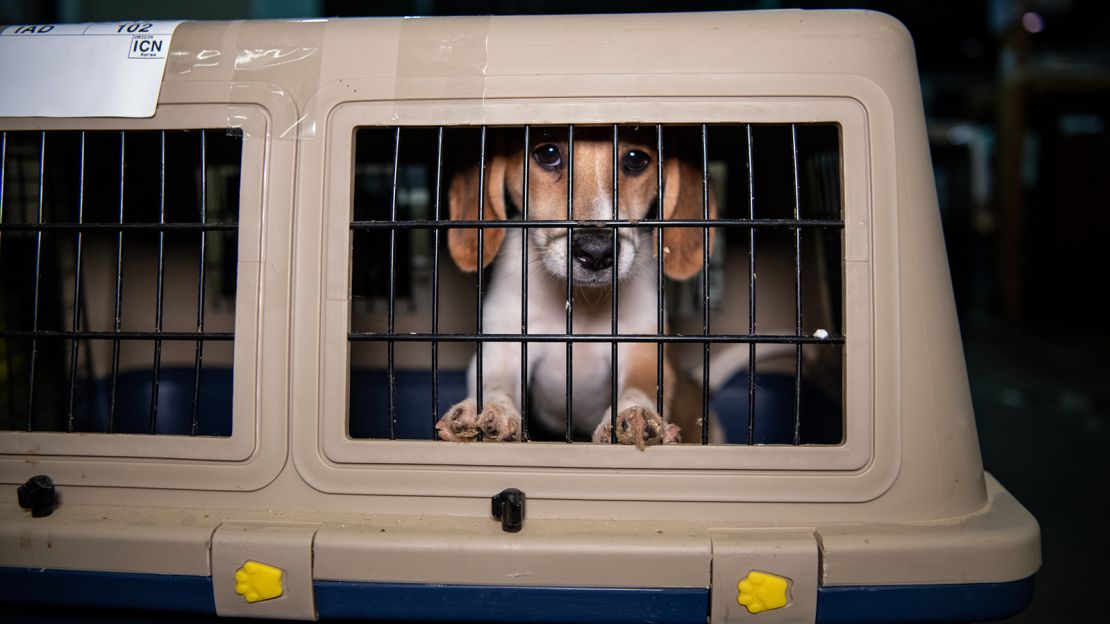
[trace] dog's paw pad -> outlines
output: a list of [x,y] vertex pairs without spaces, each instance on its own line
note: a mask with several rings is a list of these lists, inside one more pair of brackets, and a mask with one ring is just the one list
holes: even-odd
[[[633,406],[623,410],[616,418],[616,440],[618,444],[633,445],[642,450],[651,445],[677,443],[679,430],[676,425],[664,423],[661,417],[652,409],[639,406]],[[605,443],[609,442],[611,438],[611,431],[609,423],[605,423],[595,432],[594,441]]]
[[591,441],[596,444],[608,444],[611,440],[611,427],[607,418],[606,421],[600,424],[595,430]]
[[475,399],[467,399],[454,405],[440,419],[435,426],[438,438],[445,441],[468,442],[473,441],[479,434],[477,408]]
[[675,424],[669,423],[664,426],[662,444],[676,444],[681,443],[681,430],[679,426]]
[[520,439],[521,415],[514,409],[499,403],[489,403],[483,406],[483,410],[477,422],[478,429],[482,432],[483,440],[493,442],[516,441]]

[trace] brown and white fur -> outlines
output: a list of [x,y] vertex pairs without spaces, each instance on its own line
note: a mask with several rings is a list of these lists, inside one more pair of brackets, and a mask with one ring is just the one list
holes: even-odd
[[[619,257],[614,257],[611,228],[574,228],[572,260],[574,334],[607,334],[611,332],[611,265],[615,265],[618,278],[618,334],[656,334],[657,322],[655,236],[648,228],[619,228]],[[497,261],[484,301],[482,327],[486,333],[521,334],[522,278],[522,237],[528,235],[528,333],[561,334],[566,332],[567,229],[559,228],[485,228],[482,267]],[[537,131],[528,152],[496,142],[485,173],[483,220],[505,220],[511,208],[523,206],[523,158],[529,158],[529,219],[554,220],[567,219],[568,144],[565,131]],[[477,362],[473,358],[467,373],[471,397],[451,407],[435,426],[440,439],[454,441],[513,441],[521,439],[521,358],[519,342],[488,342],[483,345],[483,406],[479,414],[475,397]],[[617,443],[639,446],[679,442],[680,425],[664,421],[656,411],[658,349],[654,343],[618,343]],[[610,343],[575,343],[572,354],[573,430],[577,437],[590,436],[595,443],[611,442],[611,347]],[[613,145],[607,130],[583,129],[575,133],[573,161],[573,219],[600,220],[613,218]],[[657,204],[658,180],[654,131],[642,138],[638,131],[621,129],[619,145],[619,219],[644,220]],[[566,427],[566,345],[557,342],[528,344],[530,416],[548,430],[557,431]],[[702,171],[667,147],[664,154],[664,219],[698,219],[703,217]],[[672,228],[664,232],[664,272],[672,279],[688,279],[703,267],[703,228]],[[473,165],[454,176],[449,192],[450,216],[457,220],[478,220],[478,167]],[[452,258],[464,272],[478,270],[477,229],[451,228],[447,239]],[[670,417],[676,375],[664,356],[664,413]],[[716,203],[710,195],[710,217],[716,216]]]

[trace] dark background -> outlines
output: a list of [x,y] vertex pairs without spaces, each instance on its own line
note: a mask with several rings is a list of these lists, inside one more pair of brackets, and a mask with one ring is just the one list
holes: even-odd
[[986,468],[1014,493],[1041,522],[1044,560],[1032,605],[1011,622],[1100,622],[1102,588],[1109,580],[1110,536],[1095,510],[1110,475],[1106,445],[1110,428],[1110,332],[1102,325],[1110,317],[1104,241],[1110,228],[1110,191],[1104,156],[1110,149],[1110,4],[1099,0],[839,1],[782,2],[774,0],[735,2],[641,0],[637,2],[569,0],[484,1],[388,0],[367,3],[330,0],[191,0],[187,2],[0,0],[0,24],[102,21],[145,18],[223,19],[358,16],[630,12],[797,8],[863,8],[883,11],[900,19],[914,35],[951,270]]

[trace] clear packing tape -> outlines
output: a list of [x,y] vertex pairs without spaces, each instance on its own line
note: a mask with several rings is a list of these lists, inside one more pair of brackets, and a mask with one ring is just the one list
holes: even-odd
[[398,37],[393,100],[440,98],[447,92],[460,99],[484,100],[486,96],[491,17],[470,17],[447,20],[441,19],[408,18],[401,21]]
[[[247,131],[242,119],[253,111],[236,107],[235,102],[256,102],[260,90],[270,90],[270,101],[291,102],[295,109],[291,119],[274,119],[270,138],[281,140],[316,139],[320,112],[330,110],[337,99],[346,100],[357,94],[358,99],[398,102],[443,99],[447,93],[453,99],[485,100],[491,17],[467,17],[447,19],[406,18],[399,20],[312,20],[285,22],[255,21],[228,23],[221,40],[192,51],[188,63],[174,64],[179,72],[197,71],[213,62],[220,49],[235,51],[235,59],[220,59],[220,76],[229,81],[229,127]],[[358,30],[356,36],[327,36],[331,30]],[[329,40],[333,49],[325,50],[324,41]],[[391,118],[400,122],[398,113]]]
[[[313,104],[319,83],[325,20],[305,20],[285,22],[263,21],[235,21],[214,29],[212,24],[182,24],[176,36],[164,79],[166,83],[219,82],[226,84],[227,127],[250,137],[251,128],[266,128],[267,139],[288,140],[314,139],[316,135],[316,119]],[[246,121],[258,112],[257,106],[261,102],[270,112],[273,124],[251,124]]]

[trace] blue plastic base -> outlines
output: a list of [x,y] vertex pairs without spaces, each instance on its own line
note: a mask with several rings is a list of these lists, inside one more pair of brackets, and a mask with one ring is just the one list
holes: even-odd
[[130,609],[198,613],[215,613],[215,608],[211,578],[206,576],[191,576],[70,570],[11,568],[0,567],[0,602],[85,607],[126,608]]
[[592,588],[437,585],[315,581],[317,609],[321,618],[356,619],[500,622],[536,622],[555,621],[589,623],[644,622],[704,624],[709,610],[709,593],[707,589],[687,588]]
[[[724,430],[725,442],[733,444],[793,444],[795,421],[795,378],[791,375],[769,374],[756,374],[754,386],[754,419],[749,419],[749,373],[744,370],[733,375],[711,394],[710,404]],[[798,431],[800,444],[838,444],[842,441],[843,419],[839,403],[830,399],[816,384],[804,379],[801,382],[798,410]],[[749,423],[753,426],[749,440]]]
[[[516,622],[705,622],[709,611],[709,589],[705,588],[586,588],[513,586],[487,586],[327,581],[314,581],[316,608],[321,619],[339,619]],[[819,587],[816,621],[823,624],[987,621],[1008,617],[1026,608],[1033,594],[1034,577],[1010,582],[966,584]],[[210,577],[109,572],[0,568],[0,603],[116,608],[215,614]]]
[[[466,373],[459,371],[441,371],[438,375],[438,405],[434,406],[432,401],[433,377],[429,371],[409,371],[397,370],[394,376],[394,409],[398,416],[394,425],[393,436],[399,439],[433,440],[434,423],[454,404],[466,398]],[[354,438],[390,438],[388,377],[386,371],[365,369],[351,369],[350,379],[349,435]]]
[[[154,433],[161,435],[188,435],[192,432],[195,373],[193,367],[161,367],[158,379],[158,407]],[[204,436],[230,436],[232,432],[233,376],[231,368],[205,368],[202,372],[197,389],[197,434]],[[151,370],[122,372],[117,378],[115,411],[110,430],[116,433],[149,433],[151,426],[151,402],[154,377]],[[77,432],[109,432],[109,416],[112,390],[109,378],[94,379],[80,378],[76,385],[76,397],[74,403],[74,427]]]
[[1011,616],[1024,610],[1032,599],[1035,576],[1016,581],[993,583],[938,585],[839,586],[819,588],[818,598],[817,621],[823,624],[862,624],[896,622],[963,622],[996,620]]

